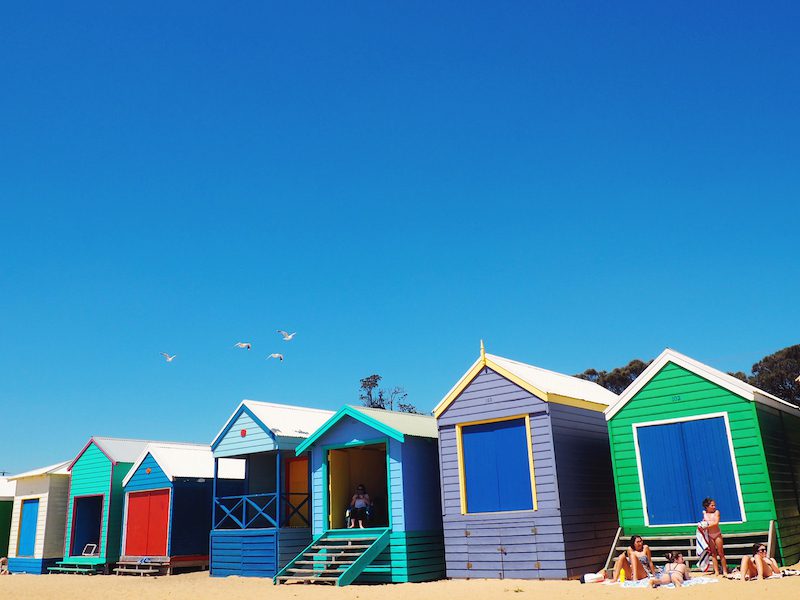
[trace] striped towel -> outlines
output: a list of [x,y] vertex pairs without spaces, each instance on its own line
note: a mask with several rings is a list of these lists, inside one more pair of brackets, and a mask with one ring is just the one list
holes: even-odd
[[697,527],[696,536],[696,551],[698,558],[697,567],[706,573],[710,568],[710,561],[711,559],[709,547],[709,540],[707,534],[707,525],[705,522],[701,522]]

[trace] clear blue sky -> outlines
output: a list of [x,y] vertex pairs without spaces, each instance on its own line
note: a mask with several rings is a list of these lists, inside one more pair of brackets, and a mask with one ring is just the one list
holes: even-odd
[[[358,379],[379,372],[388,386],[403,385],[416,406],[429,411],[472,363],[484,338],[488,351],[567,373],[618,366],[672,347],[724,370],[746,370],[763,355],[800,341],[798,111],[798,3],[629,2],[610,6],[587,2],[254,3],[9,4],[0,5],[0,420],[0,469],[17,471],[73,457],[91,434],[209,442],[242,397],[331,408],[357,400]],[[274,332],[277,327],[300,331],[294,341],[284,344]],[[255,343],[250,352],[231,348],[239,339]],[[264,357],[277,350],[287,354],[283,365]],[[171,365],[162,361],[160,351],[179,354]]]

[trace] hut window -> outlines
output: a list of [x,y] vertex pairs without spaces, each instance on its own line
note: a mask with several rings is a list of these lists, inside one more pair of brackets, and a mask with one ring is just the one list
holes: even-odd
[[534,509],[534,497],[531,449],[526,417],[505,420],[461,425],[459,429],[461,452],[462,511],[466,513],[497,512]]

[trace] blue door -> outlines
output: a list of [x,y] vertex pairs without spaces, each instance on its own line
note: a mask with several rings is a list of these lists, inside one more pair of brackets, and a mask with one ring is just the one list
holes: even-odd
[[33,557],[34,553],[39,509],[39,499],[30,499],[22,501],[18,543],[17,556],[22,557]]
[[645,507],[650,525],[667,525],[695,523],[701,520],[703,510],[702,502],[707,496],[715,499],[724,522],[740,521],[742,515],[738,495],[726,426],[722,416],[667,424],[646,426],[637,428],[638,443],[645,493]]

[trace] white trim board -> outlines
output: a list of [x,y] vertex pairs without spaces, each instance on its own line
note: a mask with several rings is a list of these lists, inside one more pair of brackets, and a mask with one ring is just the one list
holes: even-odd
[[794,405],[723,372],[713,368],[674,350],[667,348],[651,363],[605,412],[606,421],[610,420],[670,362],[749,401],[766,405],[800,418],[800,409]]
[[746,514],[738,471],[738,465],[736,461],[729,420],[727,411],[690,416],[658,420],[632,424],[633,437],[643,514],[645,527],[671,527],[696,525],[697,523],[658,524],[650,525],[649,518],[638,437],[638,429],[643,427],[717,418],[722,417],[724,421],[728,443],[729,453],[731,461],[740,509],[741,520],[735,521],[721,521],[721,524],[737,524],[746,522]]

